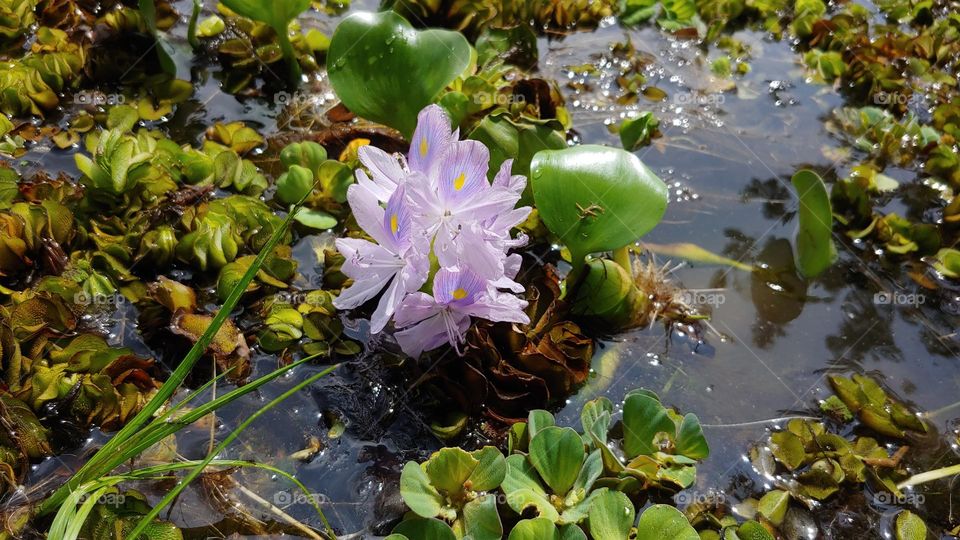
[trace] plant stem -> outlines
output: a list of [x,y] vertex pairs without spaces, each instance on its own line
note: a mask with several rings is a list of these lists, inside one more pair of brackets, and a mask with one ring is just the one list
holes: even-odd
[[613,251],[613,260],[625,270],[626,270],[628,275],[633,276],[632,265],[630,254],[630,245],[626,245]]
[[288,35],[286,27],[279,29],[275,29],[278,36],[278,41],[282,51],[284,59],[288,65],[289,71],[289,84],[294,88],[299,85],[301,77],[301,69],[294,49]]
[[954,465],[921,473],[912,476],[897,485],[898,489],[909,487],[925,483],[960,474],[960,464]]
[[196,35],[199,16],[200,16],[202,5],[202,0],[193,0],[193,7],[188,27],[188,42],[194,50],[200,49],[200,43]]

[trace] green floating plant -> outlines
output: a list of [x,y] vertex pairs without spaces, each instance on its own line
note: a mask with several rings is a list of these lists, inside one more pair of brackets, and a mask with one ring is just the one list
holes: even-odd
[[[632,470],[618,464],[608,443],[613,417],[613,405],[605,397],[586,403],[581,413],[582,432],[555,425],[555,418],[545,410],[531,411],[526,422],[513,425],[509,434],[509,456],[505,457],[496,449],[488,446],[472,453],[458,448],[443,448],[422,464],[410,462],[404,466],[399,492],[413,513],[394,529],[395,538],[448,538],[536,540],[551,538],[558,540],[621,540],[634,537],[643,538],[697,539],[697,533],[680,511],[665,505],[652,506],[638,519],[630,496],[650,487],[689,486],[697,474],[694,464],[710,452],[695,415],[682,416],[663,407],[652,392],[638,391],[629,394],[624,404],[623,428],[625,453],[646,458]],[[497,499],[507,502],[498,506]]]
[[655,485],[665,488],[685,488],[691,486],[696,477],[696,463],[709,456],[709,446],[702,432],[698,418],[691,413],[682,416],[662,404],[656,394],[642,390],[629,393],[623,402],[623,438],[621,442],[623,461],[609,447],[603,428],[612,412],[612,403],[602,398],[595,401],[593,414],[581,416],[585,431],[589,433],[596,448],[600,450],[606,475],[599,485],[605,485],[630,493]]
[[[539,216],[548,229],[564,243],[570,252],[572,270],[566,281],[568,295],[576,287],[573,299],[575,313],[590,316],[619,327],[627,326],[646,306],[646,295],[635,286],[628,246],[658,225],[665,212],[668,198],[666,185],[634,155],[623,150],[593,145],[583,145],[559,150],[544,150],[534,155],[531,167],[531,185]],[[586,260],[590,254],[614,251],[614,261],[603,259]]]
[[422,464],[408,462],[402,471],[400,485],[401,495],[415,513],[423,518],[440,518],[450,523],[458,538],[469,536],[477,540],[498,539],[502,537],[503,528],[497,511],[496,498],[488,494],[500,486],[507,472],[507,464],[502,454],[495,447],[486,447],[474,452],[467,452],[458,448],[443,448]]
[[301,69],[288,33],[290,23],[310,7],[310,0],[223,0],[223,4],[233,11],[245,17],[266,23],[274,30],[284,58],[288,65],[289,71],[289,83],[294,86],[299,84],[301,76]]
[[331,212],[339,211],[346,200],[347,189],[354,182],[353,169],[348,165],[339,161],[327,158],[326,150],[320,145],[311,141],[288,144],[280,153],[280,162],[287,170],[277,178],[276,200],[288,205],[304,199],[306,204],[298,210],[294,218],[299,223],[312,229],[324,230],[336,226],[338,220]]
[[331,40],[327,58],[330,81],[337,95],[350,110],[363,117],[395,128],[408,137],[413,133],[419,111],[436,100],[443,89],[467,69],[472,59],[472,49],[464,36],[458,32],[437,29],[415,30],[405,18],[391,11],[376,13],[357,13],[343,20],[338,26]]
[[833,217],[830,199],[824,182],[815,172],[808,170],[800,170],[791,178],[799,199],[798,224],[794,247],[797,267],[806,278],[814,278],[831,266],[836,259],[837,253],[832,236]]

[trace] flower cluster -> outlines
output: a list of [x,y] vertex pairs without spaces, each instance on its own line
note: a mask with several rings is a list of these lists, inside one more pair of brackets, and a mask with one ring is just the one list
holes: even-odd
[[528,323],[524,302],[514,294],[524,290],[514,279],[522,262],[519,254],[507,254],[510,249],[525,244],[526,237],[511,238],[511,229],[526,219],[531,207],[515,208],[527,181],[524,176],[510,175],[512,161],[505,161],[492,182],[488,181],[489,151],[480,141],[461,140],[440,107],[432,105],[421,111],[406,159],[369,146],[360,147],[359,158],[370,174],[358,169],[357,182],[348,189],[348,201],[358,225],[374,240],[343,238],[336,241],[337,248],[346,259],[341,270],[354,281],[334,302],[338,309],[352,309],[383,293],[371,320],[371,331],[378,334],[393,318],[398,343],[407,354],[414,357],[449,342],[459,353],[473,317],[502,322]]

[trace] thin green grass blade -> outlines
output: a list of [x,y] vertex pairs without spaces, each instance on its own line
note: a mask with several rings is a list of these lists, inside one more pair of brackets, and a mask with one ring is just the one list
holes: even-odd
[[282,367],[243,386],[235,389],[211,401],[201,405],[178,418],[174,419],[164,416],[157,418],[137,434],[129,439],[129,443],[122,448],[114,455],[105,460],[101,467],[101,476],[105,475],[126,461],[138,455],[164,438],[175,433],[218,409],[274,380],[289,371],[316,358],[319,355],[312,355],[286,366]]
[[148,423],[159,408],[163,406],[184,381],[196,363],[207,349],[214,336],[228,318],[244,292],[276,245],[288,230],[297,212],[310,192],[308,192],[290,211],[280,226],[273,233],[214,317],[207,329],[189,351],[183,360],[144,408],[116,434],[86,463],[49,497],[43,501],[38,510],[39,515],[45,515],[59,507],[67,495],[88,479],[102,477],[107,471],[101,471],[101,463],[118,454],[118,450],[131,437],[138,433],[144,425]]
[[[241,423],[203,460],[196,466],[147,513],[130,533],[130,537],[135,538],[158,516],[160,512],[174,500],[204,469],[212,460],[260,416],[299,391],[335,370],[340,365],[335,365],[311,376],[294,386],[259,409]],[[321,510],[317,507],[328,533],[332,536],[333,531]]]

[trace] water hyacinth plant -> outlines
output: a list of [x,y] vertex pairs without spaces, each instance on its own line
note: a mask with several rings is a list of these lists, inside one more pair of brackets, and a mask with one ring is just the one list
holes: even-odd
[[334,302],[338,309],[354,309],[383,292],[371,321],[371,331],[378,334],[393,318],[397,340],[404,351],[413,357],[449,342],[459,351],[473,316],[497,322],[529,323],[525,301],[514,295],[524,290],[514,279],[520,268],[520,255],[508,253],[510,249],[525,244],[526,237],[511,237],[511,229],[526,219],[531,207],[515,208],[526,184],[525,177],[511,174],[512,161],[504,162],[492,183],[487,180],[489,151],[480,141],[458,141],[458,134],[441,108],[432,104],[420,112],[408,156],[395,156],[370,146],[361,147],[358,157],[371,173],[356,171],[357,183],[349,188],[347,198],[357,222],[373,240],[341,238],[335,242],[345,261],[341,271],[355,281]]

